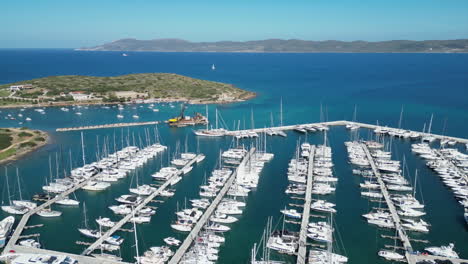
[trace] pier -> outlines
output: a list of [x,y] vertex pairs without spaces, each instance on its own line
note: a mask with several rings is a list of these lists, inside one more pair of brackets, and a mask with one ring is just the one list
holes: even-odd
[[303,210],[301,226],[299,238],[299,246],[297,258],[297,264],[306,264],[307,244],[307,231],[309,222],[310,212],[312,197],[313,173],[314,158],[315,150],[315,146],[311,146],[311,148],[308,162],[307,181],[304,208]]
[[220,191],[207,209],[203,214],[200,219],[193,228],[182,244],[168,263],[171,264],[175,264],[179,263],[183,256],[189,248],[194,240],[197,238],[198,234],[202,228],[209,219],[212,214],[215,210],[233,183],[235,179],[240,168],[244,168],[246,162],[250,159],[252,154],[255,152],[255,148],[252,148],[245,156],[240,164],[236,169],[231,175],[223,187]]
[[[16,245],[12,245],[8,250],[13,250],[17,253],[26,254],[38,254],[56,256],[65,256],[65,255],[78,261],[78,263],[95,264],[130,264],[130,263],[101,258],[98,258],[87,256],[78,255],[70,253],[63,252],[59,252],[45,249],[41,249],[30,247]],[[9,251],[5,251],[6,254]]]
[[[358,126],[362,128],[372,129],[373,130],[377,128],[397,129],[398,128],[394,128],[387,126],[382,126],[363,123],[349,121],[343,120],[337,121],[321,122],[313,123],[309,123],[283,126],[252,129],[228,131],[225,135],[231,136],[243,132],[248,132],[265,133],[268,129],[286,131],[293,130],[298,127],[307,126],[321,125],[328,126],[345,126],[349,124],[353,124]],[[468,144],[468,139],[446,136],[429,133],[425,133],[417,131],[414,131],[406,129],[399,129],[397,130],[401,130],[419,133],[422,137],[428,136],[432,136],[439,140],[443,139],[447,139],[455,141],[461,144]]]
[[[82,252],[82,255],[89,255],[97,248],[108,238],[113,235],[116,231],[120,231],[124,224],[130,221],[134,214],[130,213],[123,218],[118,222],[110,229],[103,234],[102,234],[100,238],[98,239],[91,245]],[[196,161],[199,156],[199,154],[182,168],[176,174],[172,176],[162,185],[150,195],[145,198],[140,204],[133,209],[134,212],[138,212],[149,203],[153,201],[155,197],[156,197],[169,186],[173,178],[180,176],[183,172],[183,170],[193,165]]]
[[[24,214],[15,230],[12,235],[6,246],[4,251],[7,252],[12,249],[17,242],[20,237],[23,230],[28,228],[27,223],[30,217],[40,211],[50,206],[57,201],[62,199],[66,197],[70,194],[81,188],[86,185],[90,181],[94,179],[100,175],[97,174],[78,184],[73,186],[73,187],[42,204]],[[64,253],[56,252],[55,254],[66,254]],[[21,247],[20,249],[25,248]]]
[[110,128],[127,127],[134,126],[155,125],[161,123],[158,121],[150,121],[148,122],[140,122],[124,123],[104,124],[100,125],[84,126],[78,127],[58,128],[55,130],[58,132],[74,131],[87,130],[99,129]]
[[416,264],[416,260],[410,256],[413,251],[413,249],[409,239],[404,229],[401,224],[400,218],[395,207],[385,184],[381,177],[380,173],[378,169],[375,164],[374,160],[370,153],[368,148],[366,144],[360,143],[365,152],[368,160],[380,186],[381,193],[383,194],[384,198],[389,209],[399,237],[403,244],[405,251],[405,255],[406,259],[409,264]]

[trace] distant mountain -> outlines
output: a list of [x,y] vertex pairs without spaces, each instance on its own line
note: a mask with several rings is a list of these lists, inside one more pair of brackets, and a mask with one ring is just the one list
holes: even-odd
[[194,42],[178,39],[158,39],[150,40],[123,39],[94,47],[82,48],[76,50],[97,51],[147,51],[170,52],[255,52],[314,53],[326,52],[372,53],[468,53],[468,39],[448,40],[426,40],[422,41],[396,40],[375,42],[359,41],[353,41],[349,42],[332,40],[322,41],[310,41],[294,39],[287,40],[277,39],[272,39],[253,41],[240,42],[230,41],[208,42]]

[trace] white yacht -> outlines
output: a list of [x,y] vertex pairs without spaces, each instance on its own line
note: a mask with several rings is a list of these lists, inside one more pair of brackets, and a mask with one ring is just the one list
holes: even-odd
[[217,212],[216,212],[210,217],[210,221],[218,223],[224,223],[228,224],[233,223],[237,221],[238,221],[238,219],[232,216],[224,214]]
[[447,246],[435,247],[429,247],[425,248],[425,252],[426,251],[433,255],[438,256],[450,258],[459,258],[458,254],[453,250],[455,244],[451,243]]
[[286,209],[286,208],[282,210],[279,211],[286,216],[292,218],[299,219],[303,216],[298,212],[296,211],[298,210],[292,209]]
[[0,248],[2,248],[5,246],[7,238],[9,235],[12,229],[15,219],[13,216],[9,216],[0,221]]
[[96,221],[100,226],[105,227],[112,228],[115,224],[116,223],[110,220],[110,219],[106,217],[107,218],[100,218],[96,219]]
[[396,252],[388,250],[380,250],[378,253],[379,256],[386,259],[387,260],[391,261],[402,260],[405,258],[404,256]]
[[27,239],[19,241],[19,245],[29,247],[36,248],[40,248],[41,246],[41,244],[33,239]]
[[51,210],[50,208],[45,208],[47,209],[43,209],[36,213],[38,215],[42,217],[58,217],[62,215],[62,212],[58,211]]
[[65,197],[61,199],[56,201],[55,203],[60,205],[75,206],[79,205],[80,202],[76,200],[68,198],[69,197]]
[[181,241],[176,239],[177,238],[171,237],[166,237],[168,238],[164,238],[164,242],[168,245],[173,246],[179,246],[181,243]]

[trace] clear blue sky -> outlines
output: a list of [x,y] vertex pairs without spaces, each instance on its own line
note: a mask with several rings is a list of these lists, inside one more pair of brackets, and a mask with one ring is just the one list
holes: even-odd
[[240,41],[273,38],[316,40],[362,40],[375,41],[397,39],[410,39],[415,40],[468,38],[468,0],[269,0],[92,0],[0,0],[0,48],[67,48],[97,45],[123,38],[151,39],[160,38],[178,38],[194,41],[207,41],[230,40]]

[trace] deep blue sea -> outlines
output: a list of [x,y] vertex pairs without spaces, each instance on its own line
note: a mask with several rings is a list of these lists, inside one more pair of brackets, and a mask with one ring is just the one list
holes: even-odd
[[[118,52],[87,52],[67,50],[15,49],[0,49],[0,84],[54,75],[77,75],[110,76],[134,73],[162,72],[175,73],[203,79],[228,83],[259,94],[255,99],[241,103],[209,106],[210,116],[218,109],[227,125],[232,128],[234,123],[247,128],[251,126],[251,116],[253,112],[255,128],[270,125],[272,115],[274,124],[279,123],[279,103],[282,98],[284,125],[325,120],[351,120],[356,105],[358,121],[396,127],[403,107],[402,127],[420,131],[434,114],[432,129],[435,133],[468,138],[468,54],[280,54],[128,52],[125,58]],[[21,118],[14,120],[3,119],[8,113],[17,116],[21,109],[0,109],[0,127],[25,126],[50,132],[51,143],[36,152],[8,165],[10,182],[15,182],[14,167],[18,167],[25,196],[39,192],[49,174],[48,159],[59,155],[60,171],[69,168],[68,152],[72,151],[72,167],[81,166],[80,132],[55,132],[56,128],[63,127],[121,122],[116,116],[119,112],[116,108],[105,109],[100,106],[79,109],[81,116],[54,108],[47,108],[45,116],[26,108],[22,118],[31,117],[31,122],[20,124]],[[268,150],[275,154],[275,158],[263,170],[258,188],[247,198],[247,208],[240,219],[226,235],[226,243],[221,247],[219,263],[248,263],[251,247],[260,241],[268,216],[280,217],[279,210],[289,203],[298,201],[288,199],[284,192],[288,183],[286,175],[288,161],[293,157],[297,140],[307,140],[315,144],[323,143],[323,134],[315,133],[306,138],[291,131],[286,138],[268,138]],[[394,241],[384,239],[379,236],[388,233],[365,223],[361,216],[375,206],[359,195],[359,178],[352,175],[343,142],[351,137],[344,128],[332,128],[328,134],[335,164],[335,173],[339,178],[336,193],[327,199],[338,203],[336,221],[340,238],[335,246],[349,257],[349,264],[384,263],[377,255],[377,251]],[[435,174],[426,167],[423,161],[410,152],[410,141],[394,140],[392,149],[396,160],[406,158],[412,178],[416,168],[420,171],[420,190],[417,197],[425,202],[427,214],[424,219],[432,224],[431,233],[411,237],[429,240],[431,245],[440,245],[455,241],[456,249],[462,257],[468,258],[468,231],[463,219],[463,210]],[[219,150],[227,149],[233,142],[230,138],[216,139],[199,139],[200,151],[207,155],[207,159],[182,180],[177,187],[176,195],[158,206],[158,212],[151,223],[139,226],[140,251],[163,244],[162,239],[168,236],[185,237],[173,232],[169,225],[176,218],[173,212],[188,199],[196,198],[205,174],[209,175],[215,166]],[[46,223],[44,227],[27,231],[31,233],[41,233],[40,242],[48,249],[79,253],[85,248],[74,241],[90,241],[80,235],[76,229],[83,225],[83,202],[79,208],[54,207],[64,213],[57,219],[32,218],[31,223]],[[114,217],[107,206],[115,203],[114,198],[128,192],[128,187],[136,182],[133,174],[102,193],[76,192],[79,201],[85,201],[91,224],[99,216]],[[87,162],[95,160],[99,142],[112,141],[115,134],[118,148],[122,135],[144,136],[144,127],[84,131],[86,158]],[[179,108],[177,103],[175,108],[159,105],[160,112],[153,112],[144,105],[128,105],[123,112],[125,121],[132,122],[132,114],[138,114],[141,121],[163,120],[178,114]],[[191,128],[172,129],[159,125],[162,141],[173,151],[178,141],[182,144],[188,138],[189,150],[196,151],[196,141]],[[167,153],[162,157],[157,157],[139,170],[138,175],[146,182],[151,183],[151,174],[167,163]],[[132,234],[121,232],[126,239],[121,253],[125,260],[132,261],[134,254]],[[6,186],[4,180],[4,169],[0,168],[2,200],[6,201]],[[189,106],[187,112],[204,111],[204,106]],[[370,132],[362,129],[361,138],[369,138]],[[274,255],[288,262],[294,262],[294,258]],[[422,250],[426,244],[414,243],[415,249]],[[17,184],[11,184],[10,189],[17,195]],[[216,71],[211,70],[212,63],[216,65]],[[0,211],[0,219],[6,215]],[[298,229],[293,224],[289,229]]]

